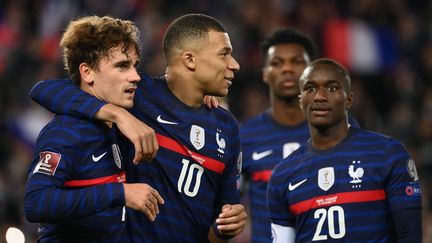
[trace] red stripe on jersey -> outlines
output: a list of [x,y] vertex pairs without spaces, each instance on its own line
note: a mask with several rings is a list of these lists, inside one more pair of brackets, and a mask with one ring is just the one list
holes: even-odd
[[121,172],[121,173],[108,176],[91,179],[81,180],[74,180],[66,181],[63,186],[70,187],[84,187],[89,186],[100,185],[110,183],[121,183],[126,182],[125,172]]
[[268,182],[271,176],[272,172],[272,170],[262,170],[264,171],[260,171],[254,172],[251,174],[253,182],[254,181],[261,181]]
[[321,207],[325,207],[336,204],[341,205],[339,204],[357,203],[362,202],[377,201],[386,199],[386,195],[384,190],[368,190],[370,191],[347,192],[328,195],[317,197],[294,204],[290,206],[290,211],[297,215],[301,213],[305,212],[309,210]]
[[225,164],[221,162],[216,160],[199,154],[190,150],[185,146],[176,141],[175,140],[165,136],[158,134],[156,134],[157,139],[160,146],[165,148],[176,152],[186,156],[189,156],[204,167],[208,169],[218,173],[222,173],[225,167]]

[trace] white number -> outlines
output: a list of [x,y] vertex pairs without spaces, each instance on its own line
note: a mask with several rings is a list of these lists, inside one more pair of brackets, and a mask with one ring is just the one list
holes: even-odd
[[[342,207],[338,206],[332,206],[327,210],[323,208],[317,209],[314,213],[314,218],[319,219],[314,236],[312,240],[314,241],[327,240],[328,236],[324,234],[321,234],[322,228],[327,217],[328,229],[328,233],[331,238],[336,239],[340,239],[345,236],[346,232],[344,211]],[[335,218],[335,214],[337,214],[339,228],[337,233],[335,229],[335,224],[334,220]]]
[[[182,187],[184,192],[187,196],[192,197],[196,196],[198,192],[200,186],[201,180],[202,175],[204,171],[204,168],[198,164],[194,163],[192,163],[189,167],[189,160],[185,159],[182,160],[183,165],[178,182],[177,187],[178,185],[178,190],[181,194],[182,192]],[[193,171],[197,170],[196,174],[195,185],[192,191],[190,190],[191,188],[191,183],[195,173]],[[185,182],[185,178],[186,176],[186,181]]]

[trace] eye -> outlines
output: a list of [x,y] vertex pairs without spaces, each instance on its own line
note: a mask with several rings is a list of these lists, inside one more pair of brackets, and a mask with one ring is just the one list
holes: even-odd
[[331,85],[326,89],[331,92],[336,92],[339,88],[339,87],[335,85]]
[[276,59],[277,60],[271,60],[269,64],[271,65],[269,66],[278,67],[282,65],[282,62],[281,61]]
[[313,85],[305,85],[303,88],[304,91],[310,93],[314,92],[316,89]]

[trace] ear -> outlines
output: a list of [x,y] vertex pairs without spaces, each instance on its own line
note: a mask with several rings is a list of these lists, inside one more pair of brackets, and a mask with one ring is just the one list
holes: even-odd
[[268,76],[267,67],[263,67],[262,70],[262,79],[264,83],[268,85]]
[[197,61],[196,58],[195,53],[191,51],[183,51],[181,57],[183,63],[187,68],[191,70],[195,70],[196,68]]
[[345,102],[345,110],[349,110],[351,108],[354,98],[354,94],[353,92],[349,92],[347,96],[347,98]]
[[81,81],[86,83],[90,85],[94,82],[93,71],[91,67],[86,63],[81,63],[79,66],[80,75],[81,77]]

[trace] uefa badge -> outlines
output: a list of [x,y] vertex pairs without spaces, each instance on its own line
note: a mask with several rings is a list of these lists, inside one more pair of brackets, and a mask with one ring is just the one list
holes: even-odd
[[332,167],[327,167],[320,169],[318,172],[318,185],[322,190],[327,191],[333,186],[335,179],[334,168]]
[[201,127],[196,125],[192,125],[190,132],[190,140],[193,146],[198,150],[199,150],[204,147],[205,143],[205,130]]
[[407,170],[409,175],[413,180],[414,181],[418,181],[419,177],[416,169],[415,163],[413,159],[409,159],[407,162]]

